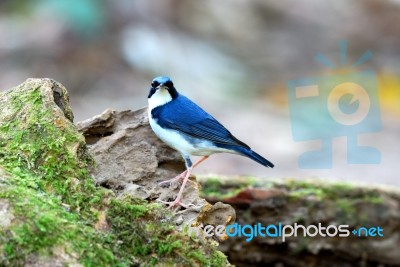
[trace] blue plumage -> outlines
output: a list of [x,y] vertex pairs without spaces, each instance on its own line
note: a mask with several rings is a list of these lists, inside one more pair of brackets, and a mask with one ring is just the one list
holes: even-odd
[[250,149],[250,147],[236,138],[220,123],[196,104],[186,97],[179,94],[176,98],[164,105],[154,108],[151,112],[152,118],[156,120],[158,125],[165,129],[170,129],[178,131],[184,135],[197,139],[204,139],[211,142],[218,147],[234,151],[250,158],[267,167],[273,167],[273,164]]
[[162,106],[154,108],[151,112],[152,117],[157,120],[157,123],[162,127],[176,130],[182,132],[182,133],[194,138],[205,139],[216,144],[221,144],[241,146],[249,148],[247,145],[238,140],[222,125],[215,119],[201,108],[186,97],[182,95],[178,95],[174,100]]
[[[225,152],[243,155],[267,167],[273,167],[273,164],[255,152],[247,145],[233,136],[225,127],[209,114],[196,104],[186,97],[178,93],[170,79],[164,76],[155,78],[152,82],[148,98],[149,100],[149,119],[151,127],[158,137],[181,153],[187,164],[188,169],[185,173],[185,179],[177,199],[174,204],[181,204],[179,201],[184,185],[191,170],[210,155],[216,153]],[[190,160],[190,155],[196,155],[205,157],[193,165]],[[180,179],[182,175],[174,179]]]

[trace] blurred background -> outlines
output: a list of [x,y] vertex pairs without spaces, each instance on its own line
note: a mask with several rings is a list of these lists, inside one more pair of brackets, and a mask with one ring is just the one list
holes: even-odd
[[[97,1],[93,0],[34,0],[28,1],[0,0],[0,90],[6,90],[21,83],[29,77],[50,77],[62,83],[68,89],[76,121],[87,119],[109,108],[119,110],[145,107],[150,83],[154,76],[165,75],[172,77],[176,88],[199,104],[226,126],[237,137],[277,165],[274,169],[266,169],[248,159],[231,155],[214,155],[195,172],[272,177],[314,178],[400,185],[399,171],[400,151],[400,0],[346,0],[328,1],[306,0],[263,1],[225,0],[218,1],[136,0]],[[315,54],[322,53],[337,66],[340,59],[339,40],[348,40],[347,63],[353,64],[369,49],[374,56],[353,70],[373,69],[377,74],[382,126],[381,132],[360,135],[359,142],[378,148],[381,153],[381,164],[365,165],[348,165],[346,159],[346,137],[333,139],[333,169],[299,169],[298,160],[302,153],[318,147],[318,141],[295,142],[292,134],[286,90],[286,81],[310,77],[321,77],[332,74],[332,70],[315,60]]]

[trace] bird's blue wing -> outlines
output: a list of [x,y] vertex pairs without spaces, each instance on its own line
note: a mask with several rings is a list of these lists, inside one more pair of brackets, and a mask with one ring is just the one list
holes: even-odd
[[238,146],[246,148],[250,148],[247,145],[236,138],[221,124],[215,119],[201,108],[189,99],[182,95],[179,95],[176,99],[164,105],[153,109],[152,112],[152,117],[157,120],[157,123],[164,128],[176,130],[190,137],[209,140],[215,144]]

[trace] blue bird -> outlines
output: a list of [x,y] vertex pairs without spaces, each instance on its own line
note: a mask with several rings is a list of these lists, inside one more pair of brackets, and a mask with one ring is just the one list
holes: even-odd
[[[184,188],[193,168],[205,160],[211,155],[215,153],[231,153],[241,155],[249,158],[266,167],[275,167],[272,163],[255,152],[247,145],[236,138],[220,123],[196,104],[186,97],[178,93],[172,81],[169,77],[161,76],[153,79],[148,97],[148,116],[150,125],[155,134],[165,143],[180,153],[185,161],[187,170],[176,177],[161,183],[168,183],[183,179],[182,185],[176,199],[172,202],[168,202],[160,201],[173,207],[179,205],[186,208],[189,206],[180,202]],[[203,156],[198,161],[193,164],[191,160],[190,156]]]

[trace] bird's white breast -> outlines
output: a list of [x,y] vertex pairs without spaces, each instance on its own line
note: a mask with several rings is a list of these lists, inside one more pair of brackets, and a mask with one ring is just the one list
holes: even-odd
[[171,101],[172,99],[171,95],[169,93],[166,89],[160,88],[162,89],[158,89],[148,100],[149,106],[149,110],[151,110],[156,107],[161,106]]
[[157,136],[165,143],[179,152],[185,157],[192,156],[206,156],[211,155],[215,153],[227,152],[228,153],[236,153],[232,151],[214,146],[211,142],[207,141],[197,142],[195,145],[189,142],[189,141],[176,131],[174,130],[165,129],[158,125],[156,121],[151,117],[151,112],[150,108],[148,114],[149,118],[149,122],[152,129]]
[[191,144],[175,130],[171,130],[165,129],[158,125],[156,121],[151,117],[151,111],[149,108],[149,122],[152,129],[157,136],[164,142],[168,145],[180,152],[182,155],[186,156],[190,156],[195,150],[194,146]]

